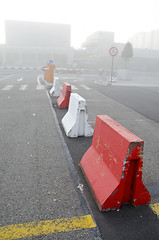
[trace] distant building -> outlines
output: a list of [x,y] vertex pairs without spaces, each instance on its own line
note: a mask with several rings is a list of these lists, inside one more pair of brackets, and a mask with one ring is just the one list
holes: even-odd
[[15,21],[7,20],[5,22],[5,34],[6,44],[0,45],[0,49],[1,53],[0,62],[1,65],[42,65],[42,66],[47,64],[48,60],[52,59],[57,66],[65,66],[71,62],[71,26],[68,24],[41,23],[35,22]]
[[[110,58],[109,53],[109,49],[113,46],[114,42],[114,33],[112,32],[102,31],[98,31],[94,33],[87,37],[86,41],[82,44],[82,47],[84,51],[83,57],[84,55],[83,62],[81,58],[80,61],[79,65],[84,68],[98,68],[102,66],[103,67],[107,60],[107,64],[107,65],[111,65],[109,63],[109,59],[108,60],[105,58],[109,58]],[[78,63],[78,58],[77,61]]]
[[159,30],[154,30],[150,32],[141,32],[136,34],[129,39],[129,40],[133,45],[134,48],[146,49],[159,50]]
[[108,54],[110,47],[112,47],[112,45],[114,41],[114,33],[112,32],[100,31],[98,31],[94,33],[87,38],[86,42],[83,43],[83,46],[88,52],[96,55],[99,56],[103,55]]

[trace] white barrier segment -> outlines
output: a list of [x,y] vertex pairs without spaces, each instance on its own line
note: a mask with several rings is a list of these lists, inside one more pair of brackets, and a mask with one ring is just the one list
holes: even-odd
[[53,86],[50,90],[50,95],[57,97],[59,97],[61,93],[60,84],[59,83],[59,79],[55,77],[53,84]]
[[86,100],[76,93],[71,93],[69,104],[68,112],[65,115],[62,120],[62,124],[66,134],[69,137],[74,137],[83,136],[88,137],[93,135],[93,131],[92,127],[88,124],[88,120],[87,107]]

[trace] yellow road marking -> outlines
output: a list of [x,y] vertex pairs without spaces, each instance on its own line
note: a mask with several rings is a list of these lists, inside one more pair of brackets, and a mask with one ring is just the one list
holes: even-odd
[[86,216],[74,217],[67,219],[68,218],[60,219],[50,220],[38,222],[33,222],[21,224],[13,225],[6,226],[0,227],[0,239],[3,240],[7,239],[7,240],[24,238],[34,236],[44,235],[56,233],[61,232],[65,232],[78,230],[92,228],[96,227],[96,226],[91,216],[92,215],[84,215]]
[[154,213],[158,215],[156,216],[159,216],[159,203],[154,203],[156,204],[150,204],[150,206]]

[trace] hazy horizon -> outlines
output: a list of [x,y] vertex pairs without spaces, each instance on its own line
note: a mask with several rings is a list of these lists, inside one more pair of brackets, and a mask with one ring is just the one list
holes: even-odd
[[97,31],[103,31],[114,32],[115,36],[115,42],[127,42],[130,37],[139,32],[148,32],[159,29],[159,21],[158,10],[159,2],[156,0],[143,0],[139,1],[135,0],[133,1],[121,0],[120,2],[116,0],[109,1],[105,0],[92,1],[88,0],[83,0],[79,1],[71,0],[66,1],[62,0],[57,1],[51,0],[41,1],[33,0],[35,1],[27,0],[15,0],[14,2],[10,0],[1,0],[0,19],[0,43],[5,43],[4,26],[4,21],[7,20],[28,21],[46,23],[52,23],[71,24],[71,47],[79,48],[89,35]]

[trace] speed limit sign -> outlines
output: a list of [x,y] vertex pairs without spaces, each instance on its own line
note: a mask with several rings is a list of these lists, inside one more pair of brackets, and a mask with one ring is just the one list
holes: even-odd
[[112,47],[111,49],[110,47],[109,54],[112,56],[116,56],[118,53],[118,49],[116,47]]

